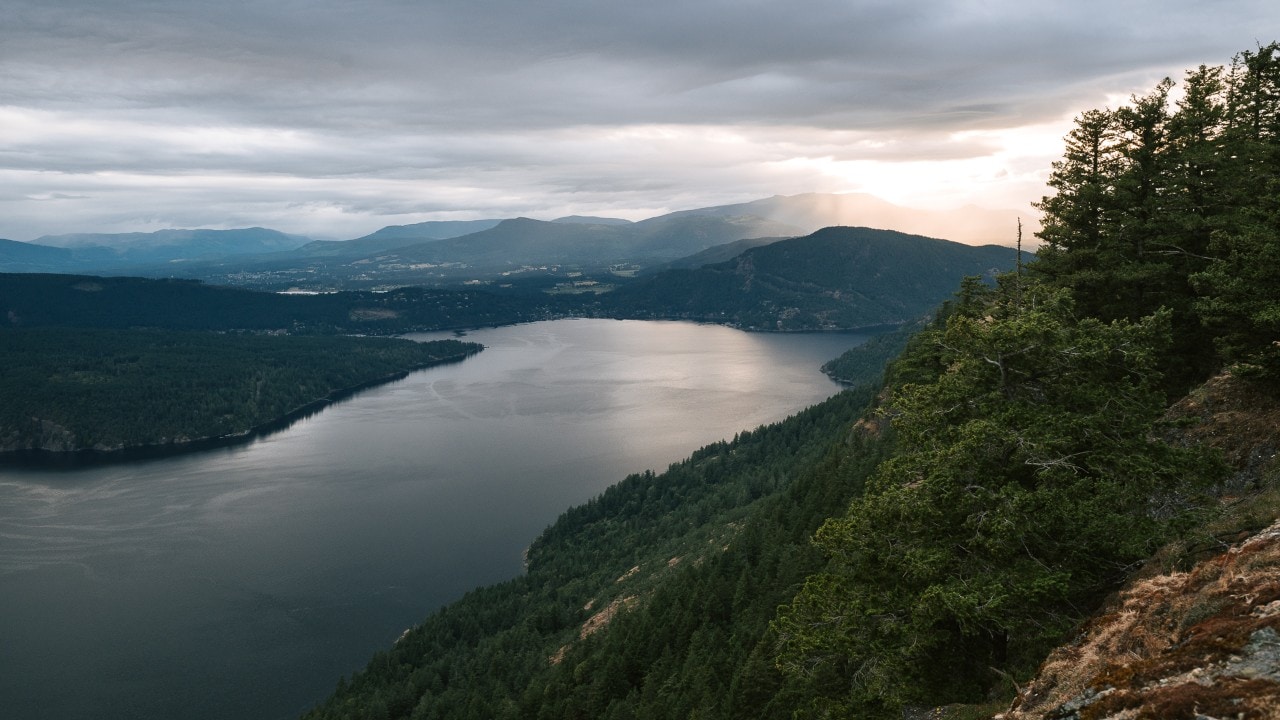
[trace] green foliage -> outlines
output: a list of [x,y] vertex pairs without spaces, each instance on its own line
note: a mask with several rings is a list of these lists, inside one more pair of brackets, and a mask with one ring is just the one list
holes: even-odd
[[[812,683],[822,711],[852,708],[871,715],[893,711],[904,702],[976,701],[993,682],[990,667],[1027,670],[1109,590],[1165,539],[1192,498],[1190,488],[1213,476],[1215,465],[1193,451],[1174,449],[1149,437],[1151,425],[1164,406],[1155,366],[1169,339],[1167,311],[1135,322],[1075,318],[1068,293],[1032,285],[1017,292],[1009,281],[995,294],[958,306],[941,331],[925,336],[932,345],[922,365],[939,361],[944,370],[928,382],[898,386],[884,411],[892,417],[899,449],[869,481],[865,495],[818,531],[817,542],[832,558],[829,568],[813,577],[776,622],[783,670]],[[845,681],[841,691],[830,695],[820,688],[837,686],[834,677]]]
[[1280,166],[1280,47],[1275,43],[1238,55],[1229,68],[1203,66],[1187,74],[1181,99],[1170,108],[1171,80],[1162,81],[1149,95],[1133,97],[1127,106],[1083,113],[1068,136],[1063,160],[1055,163],[1049,183],[1056,193],[1042,200],[1044,245],[1032,270],[1061,287],[1070,288],[1079,312],[1106,320],[1142,318],[1162,307],[1170,309],[1174,332],[1171,361],[1163,367],[1170,396],[1184,392],[1225,362],[1248,361],[1269,369],[1272,342],[1280,338],[1273,318],[1277,280],[1275,256],[1277,176]]
[[1239,171],[1227,177],[1223,193],[1235,209],[1234,222],[1216,231],[1209,247],[1215,261],[1192,279],[1201,293],[1197,307],[1216,336],[1217,346],[1225,361],[1243,364],[1244,371],[1273,383],[1280,383],[1280,44],[1275,43],[1238,55],[1228,73],[1229,91],[1222,111],[1225,116],[1221,138]]
[[[1226,361],[1240,364],[1241,371],[1273,383],[1280,383],[1280,207],[1276,207],[1252,224],[1236,233],[1218,235],[1211,246],[1219,259],[1195,279],[1207,292],[1197,305],[1206,323],[1216,331],[1216,347]],[[1265,193],[1273,204],[1280,193],[1280,182],[1273,180]]]
[[6,369],[0,380],[0,449],[109,450],[242,435],[348,391],[399,376],[409,370],[464,357],[481,349],[479,345],[451,340],[423,343],[385,338],[265,336],[162,331],[35,328],[0,330],[0,365]]
[[768,626],[778,605],[788,600],[806,575],[821,568],[823,556],[807,541],[821,519],[835,511],[859,491],[865,477],[882,457],[887,445],[876,438],[857,435],[835,443],[820,461],[801,466],[785,491],[762,502],[750,515],[737,523],[721,547],[704,549],[701,557],[681,556],[677,571],[640,597],[635,608],[614,618],[607,629],[571,646],[559,664],[526,691],[521,704],[539,718],[586,717],[689,718],[788,718],[803,697],[776,669],[771,661],[773,642]]

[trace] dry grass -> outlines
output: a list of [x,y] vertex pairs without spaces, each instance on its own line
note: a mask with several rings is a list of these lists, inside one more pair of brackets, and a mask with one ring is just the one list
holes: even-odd
[[1201,715],[1250,719],[1280,717],[1280,653],[1260,646],[1257,640],[1280,627],[1280,522],[1190,571],[1145,578],[1128,587],[1109,611],[1092,620],[1076,643],[1055,651],[1043,665],[1037,679],[1023,691],[1004,719],[1057,718],[1194,718]]

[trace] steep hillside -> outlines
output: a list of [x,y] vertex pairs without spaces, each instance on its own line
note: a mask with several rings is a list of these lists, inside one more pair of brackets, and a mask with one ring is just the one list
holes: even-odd
[[[610,717],[607,708],[644,676],[655,678],[648,691],[667,717],[689,717],[694,705],[733,707],[739,715],[760,716],[756,697],[780,685],[761,643],[775,607],[794,592],[794,585],[823,561],[807,540],[821,518],[839,509],[860,489],[861,479],[882,455],[887,445],[874,433],[848,431],[873,396],[867,387],[844,392],[787,420],[702,449],[663,473],[632,475],[585,505],[567,511],[529,546],[527,573],[508,582],[478,590],[428,618],[353,677],[340,681],[334,695],[305,716],[314,719],[386,717],[427,719]],[[658,687],[688,666],[697,666],[700,685]],[[730,701],[729,687],[751,687],[751,696]],[[778,712],[786,713],[794,698],[783,698]]]
[[1280,395],[1228,371],[1217,376],[1172,407],[1167,417],[1174,425],[1167,436],[1175,442],[1204,444],[1219,449],[1232,467],[1232,476],[1222,487],[1222,513],[1157,554],[1142,573],[1086,624],[1080,635],[1050,654],[1033,680],[1021,690],[1005,720],[1071,719],[1121,717],[1183,718],[1214,717],[1272,718],[1280,714],[1280,523],[1274,522],[1280,511]]
[[963,276],[979,275],[989,278],[1016,265],[1016,251],[1000,246],[978,247],[884,230],[840,227],[824,229],[805,237],[779,241],[746,250],[732,260],[691,270],[669,270],[624,287],[600,298],[604,312],[626,317],[668,317],[732,323],[739,326],[772,330],[802,330],[848,328],[898,323],[920,317],[951,295]]
[[1155,717],[1170,720],[1230,717],[1263,720],[1280,716],[1280,523],[1276,524],[1187,571],[1152,577],[1127,586],[1110,609],[1091,620],[1084,635],[1048,658],[1036,680],[1021,692],[1014,708],[1004,715],[1005,720]]

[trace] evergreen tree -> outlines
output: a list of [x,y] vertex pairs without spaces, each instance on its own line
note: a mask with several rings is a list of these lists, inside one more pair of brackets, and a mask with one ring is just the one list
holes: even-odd
[[1231,171],[1224,174],[1221,192],[1231,212],[1231,222],[1219,224],[1208,247],[1214,261],[1192,278],[1201,295],[1196,306],[1216,337],[1216,345],[1224,360],[1241,364],[1246,372],[1280,383],[1280,43],[1272,43],[1255,51],[1237,55],[1227,75],[1227,95],[1222,146],[1231,161]]
[[1065,137],[1065,152],[1062,160],[1054,162],[1049,184],[1056,192],[1036,205],[1043,213],[1040,236],[1046,243],[1040,251],[1035,269],[1054,277],[1068,277],[1084,296],[1106,296],[1114,283],[1107,273],[1115,213],[1115,183],[1120,167],[1119,141],[1114,112],[1107,110],[1090,110],[1077,117],[1075,128]]
[[1196,277],[1197,283],[1206,293],[1197,304],[1208,325],[1215,330],[1217,349],[1225,360],[1239,364],[1239,369],[1249,375],[1273,383],[1280,383],[1280,200],[1280,183],[1273,178],[1265,187],[1266,203],[1241,222],[1242,227],[1232,232],[1218,234],[1210,247],[1217,260]]
[[[1172,311],[1173,345],[1164,369],[1169,396],[1178,395],[1215,370],[1223,362],[1242,358],[1240,343],[1265,343],[1267,311],[1245,306],[1270,292],[1275,277],[1264,268],[1240,267],[1265,253],[1280,155],[1280,52],[1276,43],[1237,56],[1229,69],[1203,66],[1187,74],[1182,97],[1172,109],[1168,100],[1174,84],[1166,79],[1151,92],[1118,109],[1082,113],[1068,139],[1064,159],[1055,164],[1049,183],[1055,192],[1037,205],[1044,213],[1041,250],[1032,272],[1071,292],[1079,312],[1105,319],[1137,319],[1163,307]],[[1225,332],[1233,337],[1215,347],[1214,336]]]
[[1148,556],[1186,505],[1186,482],[1210,473],[1212,466],[1195,454],[1149,439],[1151,423],[1164,407],[1156,361],[1168,344],[1168,311],[1134,322],[1076,318],[1067,292],[1032,285],[1020,305],[1007,287],[978,307],[959,307],[936,338],[946,369],[931,382],[898,387],[885,408],[893,420],[899,452],[884,463],[845,515],[826,522],[816,540],[832,559],[827,571],[812,577],[774,624],[780,640],[780,665],[788,674],[829,684],[823,675],[834,674],[849,683],[839,695],[818,702],[817,712],[895,713],[900,703],[979,699],[994,680],[990,668],[1028,669],[1139,561]]

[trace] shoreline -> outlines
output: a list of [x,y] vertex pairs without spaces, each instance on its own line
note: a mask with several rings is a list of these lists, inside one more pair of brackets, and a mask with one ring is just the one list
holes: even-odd
[[365,390],[400,380],[417,371],[440,366],[459,363],[480,352],[480,348],[417,365],[352,386],[332,391],[327,395],[304,404],[282,415],[250,427],[240,432],[175,441],[122,446],[117,448],[79,448],[71,450],[54,450],[43,448],[23,448],[0,451],[0,467],[17,466],[27,469],[63,469],[96,466],[175,456],[242,444],[286,429],[298,421],[318,413],[330,406],[348,399]]
[[[418,370],[460,362],[479,352],[482,348],[415,366],[350,387],[339,389],[296,408],[280,416],[235,433],[171,441],[106,448],[85,447],[68,450],[37,448],[0,449],[0,467],[16,467],[57,470],[122,463],[170,457],[239,445],[286,429],[296,422],[319,412],[329,406],[346,400],[364,390],[397,381]],[[554,319],[598,319],[622,321],[684,322],[725,327],[748,333],[777,334],[833,334],[882,333],[898,328],[900,324],[889,323],[848,328],[786,329],[746,327],[722,319],[681,317],[623,317],[585,314],[568,316]],[[509,323],[427,330],[400,330],[391,337],[420,332],[451,332],[458,338],[465,338],[469,331],[538,322],[545,320],[523,320]],[[849,383],[823,370],[824,374],[843,388],[849,387]]]

